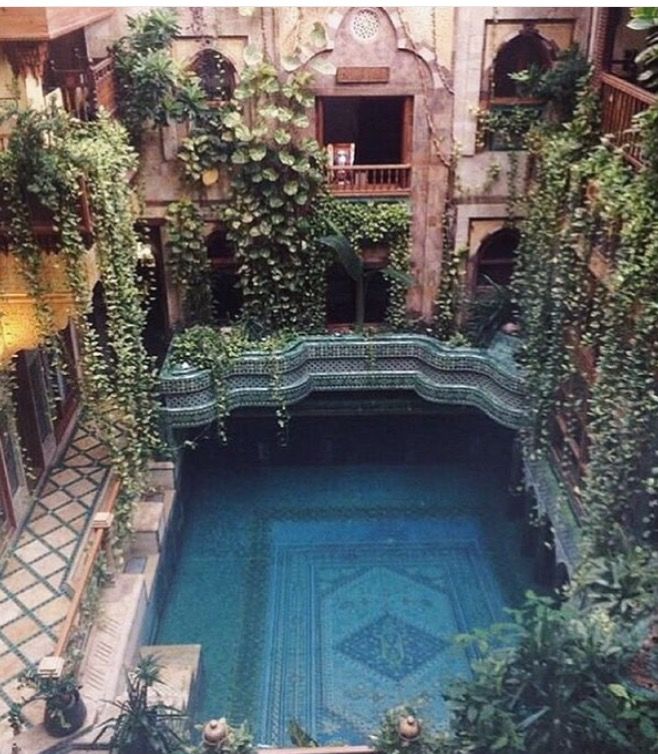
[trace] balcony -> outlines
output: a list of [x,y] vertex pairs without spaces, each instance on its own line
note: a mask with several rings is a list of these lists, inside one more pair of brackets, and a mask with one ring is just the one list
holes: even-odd
[[639,133],[633,130],[633,117],[658,102],[658,96],[647,91],[623,79],[608,73],[601,73],[602,126],[603,133],[611,135],[616,145],[622,147],[625,158],[636,168],[642,167],[641,138]]
[[114,8],[74,7],[2,7],[0,11],[0,41],[33,42],[51,40],[108,17],[114,12]]
[[117,110],[114,62],[112,57],[97,59],[81,60],[77,67],[69,69],[60,69],[53,65],[49,72],[52,85],[61,90],[64,107],[71,114],[83,121],[93,120],[97,117],[101,107],[111,115]]
[[333,165],[329,167],[329,190],[333,195],[346,197],[372,196],[401,197],[408,196],[411,191],[411,164],[383,164],[381,165],[365,165],[337,166]]

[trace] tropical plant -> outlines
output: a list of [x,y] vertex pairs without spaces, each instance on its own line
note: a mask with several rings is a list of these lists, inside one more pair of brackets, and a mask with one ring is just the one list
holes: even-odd
[[649,548],[636,545],[609,555],[591,558],[583,562],[576,574],[574,596],[582,598],[584,604],[600,606],[614,619],[633,627],[640,620],[648,617],[655,609],[658,586],[658,559],[656,553]]
[[[558,609],[553,600],[528,593],[526,601],[520,609],[511,611],[513,622],[509,627],[488,633],[489,641],[483,641],[482,633],[476,638],[483,657],[473,664],[474,675],[472,679],[456,681],[446,696],[453,710],[453,730],[457,747],[478,754],[501,751],[528,754],[553,754],[558,751],[579,754],[611,754],[617,749],[604,747],[604,738],[594,726],[587,712],[608,693],[609,685],[618,683],[632,648],[631,638],[612,621],[603,610],[579,611],[567,604]],[[460,637],[462,642],[473,642],[475,637]]]
[[109,749],[114,754],[174,754],[182,751],[186,741],[185,730],[186,715],[174,707],[152,699],[153,687],[162,683],[161,674],[161,667],[155,656],[149,655],[141,658],[134,669],[126,674],[127,686],[125,698],[113,703],[118,710],[117,715],[104,723],[96,738],[96,742],[109,730],[111,734]]
[[[51,676],[41,675],[35,666],[29,666],[19,677],[19,686],[32,688],[36,692],[26,703],[38,700],[45,700],[44,725],[47,731],[52,735],[58,737],[69,735],[81,727],[86,717],[86,708],[80,696],[79,691],[80,686],[73,672],[70,668],[59,676]],[[19,723],[19,715],[15,714],[16,723]]]
[[642,69],[637,79],[640,84],[653,91],[658,89],[658,8],[644,7],[634,7],[631,11],[631,18],[627,25],[632,29],[646,32],[645,46],[635,58],[635,62]]
[[382,274],[391,279],[401,283],[408,287],[413,281],[411,276],[389,265],[378,269],[366,270],[361,256],[348,239],[331,221],[326,221],[334,232],[332,235],[319,238],[318,242],[334,251],[337,259],[355,284],[355,327],[359,332],[363,329],[365,317],[365,306],[368,282],[375,274]]
[[198,78],[193,74],[182,69],[171,56],[170,47],[175,36],[179,31],[175,9],[153,9],[147,13],[128,18],[129,34],[118,40],[112,48],[119,90],[119,116],[128,130],[134,144],[139,145],[143,129],[149,122],[157,126],[167,125],[169,115],[175,120],[182,121],[198,114],[202,108],[205,97]]

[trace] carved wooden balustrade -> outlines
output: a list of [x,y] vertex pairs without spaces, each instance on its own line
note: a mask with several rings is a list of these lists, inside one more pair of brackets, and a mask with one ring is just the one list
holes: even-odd
[[114,62],[112,57],[83,61],[82,59],[78,67],[70,69],[59,69],[54,66],[50,67],[53,84],[61,90],[65,109],[79,119],[87,121],[97,117],[101,107],[110,114],[114,114],[117,108],[114,68]]
[[347,196],[377,196],[381,195],[390,196],[406,196],[410,194],[411,188],[411,164],[383,164],[377,165],[329,166],[329,189],[333,194]]
[[600,78],[601,82],[602,117],[602,132],[612,136],[616,145],[622,147],[626,159],[636,167],[641,167],[643,163],[641,149],[641,138],[639,133],[633,129],[633,117],[658,102],[658,96],[647,91],[623,79],[608,73],[602,73]]

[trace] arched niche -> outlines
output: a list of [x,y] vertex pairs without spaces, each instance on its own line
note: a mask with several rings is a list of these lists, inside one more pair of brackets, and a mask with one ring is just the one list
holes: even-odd
[[503,227],[490,233],[482,240],[472,261],[473,269],[471,273],[471,282],[473,287],[481,287],[491,285],[490,280],[497,284],[506,286],[510,284],[517,256],[517,249],[520,239],[519,230],[513,227]]
[[522,30],[502,44],[495,55],[491,71],[490,84],[490,94],[492,98],[513,98],[519,96],[517,83],[509,75],[532,68],[538,69],[542,71],[548,70],[552,65],[557,53],[557,47],[553,42],[542,35],[532,24],[528,23],[523,26]]
[[209,47],[201,50],[197,53],[188,65],[188,69],[194,72],[199,78],[201,86],[209,100],[225,102],[231,99],[236,85],[236,71],[231,61],[215,49]]

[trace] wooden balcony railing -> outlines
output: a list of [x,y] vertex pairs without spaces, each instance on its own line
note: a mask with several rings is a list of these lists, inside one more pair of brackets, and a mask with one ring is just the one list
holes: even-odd
[[405,196],[410,194],[411,186],[411,165],[406,164],[388,165],[329,166],[329,190],[336,195],[365,196]]
[[626,159],[636,167],[641,167],[643,163],[642,158],[640,136],[638,132],[633,129],[633,117],[658,101],[657,96],[635,85],[609,73],[601,73],[602,125],[603,133],[613,136],[616,145],[622,147]]
[[101,59],[82,61],[79,67],[72,69],[59,69],[54,66],[50,67],[53,84],[61,89],[65,109],[81,120],[87,121],[96,118],[101,107],[112,115],[117,109],[114,70],[114,62],[112,56]]

